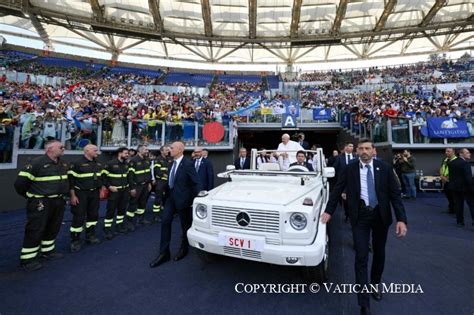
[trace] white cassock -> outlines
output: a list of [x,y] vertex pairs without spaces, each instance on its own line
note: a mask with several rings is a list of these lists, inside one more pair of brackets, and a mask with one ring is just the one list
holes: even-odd
[[[298,143],[294,141],[290,140],[289,140],[287,144],[280,143],[277,150],[278,153],[282,153],[287,152],[288,154],[288,160],[289,164],[295,163],[297,161],[296,156],[297,151],[302,150],[304,151],[303,147]],[[293,151],[294,152],[289,152],[289,151]]]

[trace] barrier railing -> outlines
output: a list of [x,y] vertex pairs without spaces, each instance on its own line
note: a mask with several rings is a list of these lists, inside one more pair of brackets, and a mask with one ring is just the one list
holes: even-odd
[[456,147],[469,146],[474,143],[474,136],[473,119],[466,120],[470,134],[469,138],[431,138],[422,132],[422,128],[426,127],[426,121],[418,122],[410,118],[402,117],[381,117],[371,120],[365,118],[361,119],[356,114],[350,114],[347,124],[345,119],[341,118],[341,127],[348,129],[356,138],[368,138],[372,140],[376,143],[390,143],[395,148],[411,147],[424,148],[435,148],[450,145]]
[[[276,114],[264,114],[259,108],[251,113],[240,117],[240,123],[249,124],[256,124],[277,123],[281,123],[284,113]],[[297,117],[297,123],[332,123],[340,121],[340,116],[337,111],[333,110],[329,108],[327,110],[331,112],[331,116],[326,119],[313,119],[313,109],[301,108],[299,114]]]
[[233,148],[232,125],[228,122],[206,122],[190,121],[170,122],[155,120],[148,121],[142,120],[118,120],[107,122],[87,124],[83,123],[67,122],[63,120],[54,120],[29,122],[16,126],[9,124],[0,124],[0,163],[8,162],[11,158],[11,153],[15,145],[13,137],[14,133],[18,132],[18,143],[15,147],[22,153],[35,153],[44,149],[44,144],[48,141],[56,139],[63,143],[67,152],[81,151],[87,144],[95,144],[102,150],[113,150],[119,147],[124,146],[133,148],[141,144],[148,144],[152,149],[156,149],[163,145],[176,141],[183,141],[187,147],[205,146],[209,148],[218,148],[229,149]]

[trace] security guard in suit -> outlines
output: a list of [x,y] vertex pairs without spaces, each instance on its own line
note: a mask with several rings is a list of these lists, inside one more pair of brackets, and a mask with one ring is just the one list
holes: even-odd
[[171,157],[169,155],[169,147],[163,145],[160,149],[160,154],[153,163],[153,175],[154,189],[155,197],[153,207],[153,222],[159,222],[160,220],[159,214],[160,214],[164,194],[164,190],[168,179],[167,175],[169,166],[173,162]]
[[69,171],[70,189],[70,199],[71,209],[73,216],[72,223],[70,229],[71,242],[70,247],[71,252],[78,252],[81,248],[80,236],[83,230],[84,221],[86,221],[86,243],[92,245],[100,243],[99,239],[95,237],[95,230],[98,220],[98,213],[100,205],[100,189],[103,184],[102,176],[103,174],[103,164],[97,161],[98,149],[95,145],[89,144],[84,147],[84,155],[80,158],[72,163]]
[[64,197],[69,191],[68,171],[69,167],[67,163],[63,162],[60,158],[64,153],[64,145],[56,140],[48,142],[45,146],[46,154],[36,158],[26,165],[24,169],[19,173],[14,185],[16,191],[27,199],[27,223],[25,229],[25,234],[20,259],[22,268],[28,271],[36,270],[41,268],[42,264],[36,259],[40,253],[45,259],[52,260],[62,258],[63,255],[54,251],[55,247],[55,240],[60,229],[63,217],[65,206],[65,201]]
[[117,150],[117,158],[108,161],[103,172],[104,174],[105,185],[109,191],[106,214],[104,221],[104,226],[105,238],[109,240],[113,239],[114,235],[112,232],[112,228],[115,212],[117,209],[116,222],[116,231],[121,234],[125,234],[127,230],[124,223],[125,212],[129,201],[129,186],[128,175],[129,171],[127,159],[128,159],[129,151],[127,147],[122,147]]
[[148,158],[149,152],[147,145],[139,145],[137,149],[137,154],[130,160],[129,167],[130,197],[131,196],[128,210],[127,211],[127,227],[128,231],[135,231],[135,226],[133,222],[136,214],[138,224],[150,224],[150,222],[144,218],[145,210],[150,190],[151,190],[151,163]]

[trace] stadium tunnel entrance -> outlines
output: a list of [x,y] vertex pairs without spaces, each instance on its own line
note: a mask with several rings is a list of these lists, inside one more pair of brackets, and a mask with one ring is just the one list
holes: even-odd
[[338,149],[339,130],[321,130],[315,129],[301,130],[273,130],[251,129],[239,129],[238,134],[238,142],[236,145],[236,150],[241,147],[244,147],[248,150],[255,148],[259,149],[264,148],[268,150],[276,150],[281,141],[281,137],[284,133],[288,133],[293,141],[297,141],[298,136],[300,133],[304,133],[305,139],[309,144],[310,148],[314,145],[323,148],[324,153],[327,157],[333,152],[331,151]]

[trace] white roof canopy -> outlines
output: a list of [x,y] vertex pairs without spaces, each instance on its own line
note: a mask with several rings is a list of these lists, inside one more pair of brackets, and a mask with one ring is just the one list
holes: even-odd
[[41,40],[48,49],[57,50],[61,47],[71,47],[73,51],[90,50],[90,55],[105,56],[118,60],[146,58],[222,64],[272,64],[295,65],[308,63],[415,55],[472,49],[474,45],[474,0],[256,0],[29,0],[17,1],[4,1],[0,3],[0,34],[8,39],[14,37],[32,40],[32,44]]

